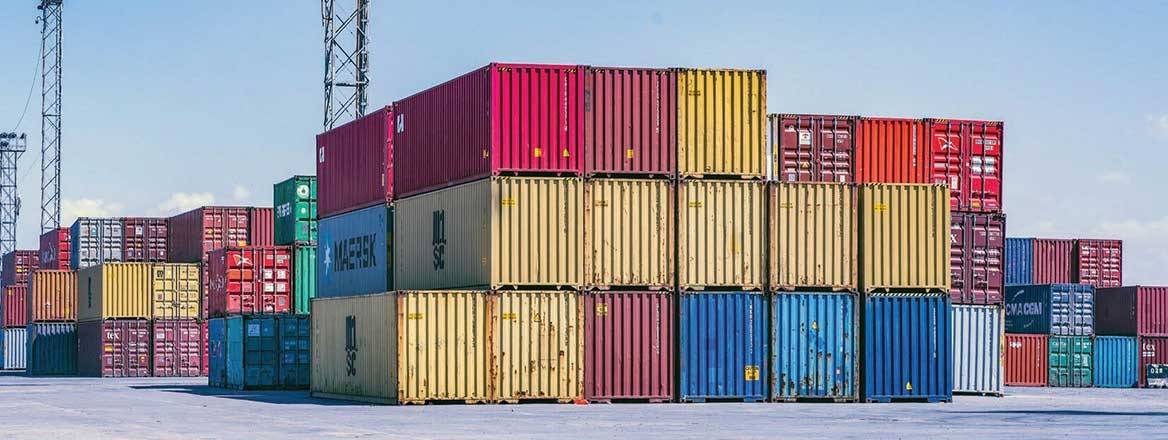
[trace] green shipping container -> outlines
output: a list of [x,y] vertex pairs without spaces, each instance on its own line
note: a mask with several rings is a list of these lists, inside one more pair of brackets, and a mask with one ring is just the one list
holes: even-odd
[[290,245],[296,242],[315,242],[317,238],[317,180],[315,176],[295,176],[274,185],[274,239],[276,245]]
[[1071,337],[1051,336],[1049,340],[1049,367],[1048,384],[1052,387],[1093,387],[1093,343],[1091,337]]
[[293,275],[294,303],[295,314],[310,314],[310,300],[316,297],[316,258],[317,244],[298,243],[294,247]]

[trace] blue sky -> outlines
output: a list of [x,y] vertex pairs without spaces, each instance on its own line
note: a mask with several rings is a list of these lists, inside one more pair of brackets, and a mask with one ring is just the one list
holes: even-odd
[[[807,112],[922,117],[992,118],[1006,121],[1005,198],[1009,235],[1114,236],[1126,239],[1128,283],[1168,283],[1168,217],[1164,165],[1168,158],[1168,2],[979,2],[967,5],[945,2],[738,2],[729,6],[697,1],[485,2],[393,2],[373,0],[370,105],[381,105],[494,60],[616,65],[766,67],[770,112]],[[63,195],[67,222],[77,215],[167,215],[199,204],[271,203],[271,183],[294,173],[313,174],[313,144],[322,116],[322,35],[318,2],[311,0],[203,0],[192,2],[66,0]],[[39,48],[36,0],[9,0],[0,7],[0,39],[5,67],[0,70],[0,130],[11,130],[23,109]],[[22,159],[24,212],[19,231],[20,247],[35,247],[39,218],[39,85],[20,130],[31,133],[30,152]]]

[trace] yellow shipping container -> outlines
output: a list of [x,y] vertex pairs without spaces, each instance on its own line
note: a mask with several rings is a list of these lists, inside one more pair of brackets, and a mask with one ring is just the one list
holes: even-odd
[[151,293],[153,313],[153,319],[198,319],[201,309],[201,278],[202,270],[200,264],[188,263],[153,263],[151,269]]
[[708,69],[680,69],[677,74],[678,88],[678,172],[681,177],[699,177],[707,175],[730,175],[761,179],[765,172],[766,88],[766,72],[762,70]]
[[150,319],[152,310],[151,305],[151,263],[105,263],[79,270],[77,276],[77,318],[79,322],[121,318],[126,319]]
[[674,281],[674,182],[659,180],[597,179],[586,183],[584,215],[586,220],[585,229],[585,286],[595,288],[610,288],[614,286],[634,286],[655,289],[671,289]]
[[491,336],[494,361],[492,374],[498,399],[507,402],[529,399],[553,399],[564,403],[583,398],[583,318],[579,292],[566,291],[498,291],[491,298]]
[[77,272],[69,270],[51,270],[37,269],[32,272],[27,301],[28,322],[74,321],[78,318],[76,314],[77,286]]
[[470,403],[492,401],[494,397],[493,385],[490,379],[490,351],[488,305],[488,293],[484,291],[400,291],[398,295],[397,336],[400,353],[397,360],[398,377],[400,381],[398,397],[401,403],[422,403],[430,401],[462,401]]
[[769,192],[769,285],[775,290],[796,290],[800,288],[819,288],[854,292],[858,287],[858,251],[854,185],[841,183],[792,183],[780,182],[772,185]]
[[884,292],[900,290],[947,292],[950,286],[950,205],[948,188],[943,185],[915,184],[863,184],[859,190],[859,212],[861,247],[861,287],[864,292]]
[[697,290],[721,287],[730,287],[750,290],[761,289],[764,283],[763,243],[765,198],[765,183],[759,182],[716,180],[691,180],[680,183],[679,210],[679,224],[680,230],[678,247],[679,271],[678,277],[681,289]]
[[390,292],[381,294],[313,299],[311,305],[311,394],[316,397],[345,399],[378,403],[397,403],[398,395],[397,355],[398,341],[396,333],[397,311],[397,294]]

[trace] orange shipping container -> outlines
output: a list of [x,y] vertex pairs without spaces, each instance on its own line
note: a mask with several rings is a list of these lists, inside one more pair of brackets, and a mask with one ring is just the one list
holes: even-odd
[[76,320],[76,290],[77,284],[75,271],[65,270],[37,270],[32,273],[31,287],[27,304],[28,322],[64,322]]
[[860,183],[928,183],[930,172],[926,146],[923,120],[917,119],[879,118],[859,118],[855,143],[855,182]]

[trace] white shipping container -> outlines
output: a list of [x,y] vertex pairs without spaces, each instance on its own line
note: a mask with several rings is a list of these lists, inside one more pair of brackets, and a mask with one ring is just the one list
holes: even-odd
[[952,305],[952,312],[954,393],[1002,396],[1003,377],[1004,314],[1002,306],[966,305]]

